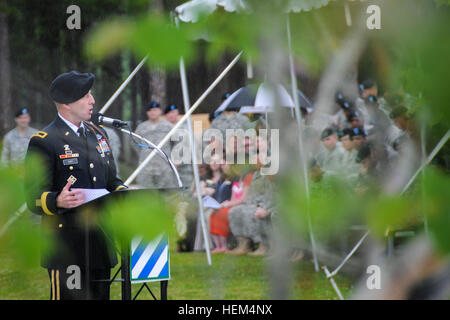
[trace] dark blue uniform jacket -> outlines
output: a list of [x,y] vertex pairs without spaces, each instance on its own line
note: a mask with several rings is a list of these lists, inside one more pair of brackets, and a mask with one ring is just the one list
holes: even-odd
[[42,215],[42,224],[45,229],[50,232],[53,249],[50,254],[42,256],[41,265],[46,268],[65,268],[70,265],[77,265],[82,268],[86,267],[87,260],[91,269],[101,269],[113,267],[117,262],[112,243],[111,235],[106,235],[97,222],[87,224],[78,208],[68,209],[58,208],[56,204],[56,198],[66,184],[69,177],[76,179],[71,188],[106,189],[111,192],[126,188],[121,179],[117,177],[114,159],[105,133],[103,129],[86,124],[88,128],[85,139],[78,136],[58,115],[51,124],[32,137],[29,144],[27,155],[27,161],[33,153],[40,155],[45,167],[45,177],[39,184],[31,177],[34,173],[32,169],[28,168],[25,177],[25,185],[28,207],[32,212]]

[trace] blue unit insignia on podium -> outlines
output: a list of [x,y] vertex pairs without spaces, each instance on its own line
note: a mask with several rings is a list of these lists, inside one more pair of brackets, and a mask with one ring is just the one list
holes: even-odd
[[142,237],[134,238],[131,243],[131,256],[130,260],[131,282],[134,283],[155,281],[166,280],[170,279],[169,250],[167,236],[162,234],[153,241],[149,242],[143,241]]

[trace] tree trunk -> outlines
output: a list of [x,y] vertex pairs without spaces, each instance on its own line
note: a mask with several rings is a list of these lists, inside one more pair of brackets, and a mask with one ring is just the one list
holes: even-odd
[[[167,75],[164,69],[160,68],[154,68],[149,71],[150,80],[149,89],[149,95],[152,101],[158,102],[164,110],[167,103]],[[158,12],[160,13],[164,11],[164,5],[162,0],[155,0],[150,6],[150,11]]]
[[166,94],[166,86],[167,76],[165,71],[159,68],[150,70],[150,92],[151,100],[159,103],[163,109],[167,103]]
[[12,116],[11,95],[11,73],[8,30],[8,25],[6,15],[0,11],[0,116],[0,135],[4,135],[7,130],[11,128],[13,124],[11,114]]

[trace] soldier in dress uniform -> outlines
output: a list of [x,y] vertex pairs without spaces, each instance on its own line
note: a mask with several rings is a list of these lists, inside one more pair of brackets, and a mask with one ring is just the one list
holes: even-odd
[[[25,184],[28,208],[33,212],[42,216],[42,226],[51,232],[55,247],[53,251],[42,256],[41,265],[48,269],[51,285],[51,299],[109,299],[109,282],[100,280],[110,280],[110,269],[116,265],[117,259],[113,253],[112,245],[97,225],[86,228],[76,208],[85,202],[85,195],[83,191],[70,188],[97,189],[104,188],[111,192],[127,188],[116,174],[115,164],[105,131],[89,122],[95,101],[90,90],[94,82],[94,74],[71,71],[55,78],[50,87],[50,95],[56,106],[58,114],[52,123],[31,137],[26,158],[26,162],[35,153],[43,159],[45,178],[37,187],[34,181],[32,169],[26,171]],[[80,281],[70,281],[71,277],[78,269]]]
[[21,108],[16,111],[15,116],[16,127],[5,135],[3,143],[3,147],[1,159],[1,163],[6,166],[12,163],[21,163],[25,158],[26,153],[28,144],[31,136],[35,134],[38,130],[35,129],[29,126],[31,119],[29,112],[27,108]]
[[[156,154],[152,159],[137,177],[136,180],[139,186],[147,188],[154,188],[158,189],[176,187],[177,185],[176,178],[169,164],[163,158]],[[146,107],[146,113],[148,120],[139,124],[135,133],[147,139],[156,145],[160,143],[173,127],[171,123],[161,118],[162,112],[161,106],[155,102],[149,102]],[[139,163],[141,163],[145,160],[152,150],[141,148],[138,150],[139,156]],[[172,145],[169,141],[161,148],[170,158]]]

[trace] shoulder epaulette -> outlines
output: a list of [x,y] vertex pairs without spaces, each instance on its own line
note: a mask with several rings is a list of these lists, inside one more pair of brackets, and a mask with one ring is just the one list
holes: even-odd
[[43,139],[49,134],[43,131],[38,131],[37,133],[31,136],[31,138],[35,137],[39,137],[39,138]]

